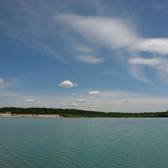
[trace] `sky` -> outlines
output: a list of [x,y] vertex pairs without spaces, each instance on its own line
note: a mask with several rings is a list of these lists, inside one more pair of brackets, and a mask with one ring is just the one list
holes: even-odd
[[146,1],[132,0],[28,0],[0,0],[0,106],[31,107],[73,108],[77,109],[120,112],[133,112],[164,111],[168,110],[168,25],[167,21],[168,15],[168,2],[161,0],[150,0]]

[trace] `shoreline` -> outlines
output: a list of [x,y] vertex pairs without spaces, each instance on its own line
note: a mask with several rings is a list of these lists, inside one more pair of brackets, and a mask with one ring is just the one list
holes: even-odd
[[13,118],[17,117],[22,118],[63,118],[63,117],[57,114],[11,114],[1,113],[0,116],[0,118],[7,118],[5,117]]
[[76,118],[74,119],[83,118],[100,118],[98,119],[103,118],[110,118],[117,119],[115,118],[122,119],[129,119],[133,118],[135,119],[139,119],[146,118],[144,119],[151,118],[166,118],[164,119],[168,118],[168,117],[156,117],[152,116],[144,117],[140,116],[142,117],[137,117],[133,116],[129,117],[118,117],[120,116],[114,117],[105,116],[99,117],[94,117],[78,116],[69,116],[67,117],[66,115],[66,117],[58,115],[59,114],[12,114],[0,113],[0,119],[3,118],[31,118],[35,119],[36,118],[38,119],[42,118],[46,119],[44,118],[52,119],[67,118]]
[[37,118],[168,118],[168,111],[162,112],[133,112],[135,113],[129,112],[107,112],[95,111],[91,111],[72,109],[61,109],[43,108],[27,108],[9,107],[2,107],[4,108],[0,108],[0,117],[12,117]]

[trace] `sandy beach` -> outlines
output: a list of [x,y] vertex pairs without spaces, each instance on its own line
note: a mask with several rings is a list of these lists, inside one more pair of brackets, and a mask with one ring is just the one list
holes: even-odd
[[61,117],[57,114],[45,114],[47,115],[43,114],[14,114],[6,113],[2,113],[1,112],[0,117],[13,117],[28,118],[59,118]]

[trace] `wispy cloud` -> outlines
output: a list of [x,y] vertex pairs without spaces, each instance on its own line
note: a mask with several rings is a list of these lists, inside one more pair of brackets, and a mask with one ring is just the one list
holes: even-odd
[[33,103],[37,100],[33,98],[29,98],[25,100],[25,102],[32,103]]
[[144,51],[145,52],[149,52],[156,53],[164,55],[168,54],[168,38],[148,38],[146,39],[142,39],[141,42],[137,43],[134,45],[130,47],[130,49],[142,52]]
[[154,66],[160,64],[162,62],[161,59],[157,58],[144,58],[138,57],[136,58],[131,58],[127,61],[129,62],[127,63],[141,65],[145,65]]
[[[8,15],[0,15],[0,31],[13,40],[21,42],[32,48],[37,51],[47,56],[51,56],[56,58],[60,61],[65,61],[63,56],[60,56],[63,51],[59,46],[57,40],[61,41],[65,41],[64,39],[66,36],[66,42],[64,42],[64,49],[69,49],[73,43],[73,37],[69,35],[60,29],[54,18],[55,14],[57,14],[58,10],[57,5],[58,2],[47,2],[43,0],[40,1],[38,0],[35,2],[31,0],[30,1],[22,0],[6,0],[1,3],[2,7]],[[59,47],[59,52],[58,50]]]
[[103,62],[105,60],[103,58],[91,55],[81,55],[77,56],[77,59],[82,62],[90,64],[99,64]]
[[3,89],[10,89],[15,88],[15,89],[22,85],[23,81],[22,80],[15,77],[6,77],[4,78],[0,78],[0,88]]
[[147,77],[146,77],[144,69],[145,68],[141,66],[134,64],[136,65],[133,65],[129,66],[129,70],[131,75],[132,75],[132,77],[138,80],[147,84],[155,85],[154,84],[154,82],[152,80]]
[[124,48],[128,47],[138,41],[139,39],[136,34],[135,31],[134,27],[130,23],[125,21],[125,20],[120,18],[100,17],[86,16],[82,16],[69,14],[59,15],[59,19],[64,22],[75,30],[87,39],[103,46],[113,48]]
[[[126,18],[121,15],[108,15],[111,17],[104,17],[108,6],[104,6],[101,1],[87,1],[85,5],[88,7],[91,3],[94,11],[87,15],[71,14],[66,13],[74,10],[69,10],[68,6],[74,5],[71,2],[63,4],[59,2],[54,2],[52,3],[44,1],[39,1],[35,3],[31,0],[29,1],[23,0],[13,1],[7,0],[2,2],[2,7],[6,10],[5,12],[9,15],[0,16],[0,31],[7,35],[9,37],[15,40],[19,40],[34,48],[45,55],[53,56],[62,61],[65,62],[70,59],[71,60],[78,60],[86,63],[95,64],[107,62],[108,58],[104,55],[101,57],[96,53],[98,48],[105,49],[124,51],[126,59],[125,64],[128,64],[130,70],[130,74],[138,80],[149,83],[145,76],[145,72],[143,67],[144,63],[136,63],[136,66],[129,62],[129,58],[136,53],[140,58],[143,52],[149,52],[151,58],[157,54],[157,57],[166,56],[168,53],[168,38],[157,37],[144,37],[139,30],[134,22],[131,21],[131,16]],[[167,63],[162,63],[154,69],[163,74],[162,76],[166,76],[167,70]],[[74,59],[73,55],[78,55]],[[63,47],[59,45],[64,43]],[[78,11],[75,9],[74,13]],[[145,65],[150,64],[146,62]]]
[[[159,72],[162,66],[162,73],[166,74],[163,70],[167,71],[165,67],[165,63],[159,58],[149,58],[144,59],[142,56],[143,52],[147,52],[151,53],[151,57],[155,56],[157,54],[158,57],[168,54],[168,38],[147,38],[139,35],[136,29],[136,26],[128,20],[122,18],[112,17],[87,16],[82,16],[69,14],[58,15],[57,17],[68,26],[74,30],[87,40],[106,48],[118,50],[124,50],[127,52],[128,64],[131,74],[135,79],[142,81],[151,85],[153,82],[145,76],[145,69],[141,66],[148,65],[153,68]],[[84,62],[89,62],[89,59],[82,56],[83,57],[78,57]],[[134,58],[136,53],[140,58]],[[165,59],[167,63],[167,58],[164,58]]]
[[80,99],[77,99],[77,103],[86,103],[86,99],[82,98],[78,98]]
[[[161,58],[147,58],[138,57],[134,58],[130,58],[128,61],[130,65],[131,63],[133,66],[132,73],[134,73],[139,77],[140,76],[141,78],[142,74],[138,75],[138,70],[141,68],[136,69],[135,67],[136,67],[140,65],[147,66],[152,68],[157,71],[158,71],[159,75],[159,77],[163,80],[167,81],[168,73],[168,60],[165,58],[159,57]],[[142,73],[141,69],[139,72],[140,73]],[[148,78],[147,82],[149,80]]]

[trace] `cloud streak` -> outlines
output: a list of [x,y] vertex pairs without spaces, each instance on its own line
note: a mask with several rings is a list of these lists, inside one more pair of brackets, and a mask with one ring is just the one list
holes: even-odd
[[96,96],[94,95],[99,95],[100,93],[100,91],[96,90],[92,91],[89,91],[88,94],[91,95]]
[[[133,65],[132,73],[138,74],[138,72],[136,72],[136,67],[140,65],[147,66],[152,68],[158,72],[161,79],[165,81],[167,81],[168,71],[168,60],[165,58],[145,58],[137,57],[135,58],[130,58],[128,61],[128,63]],[[139,71],[140,74],[143,71]],[[143,75],[139,75],[137,76],[141,76]]]
[[84,63],[91,64],[99,64],[105,61],[104,60],[103,58],[91,55],[79,55],[77,58],[78,60]]
[[129,59],[128,63],[132,64],[143,65],[155,66],[156,65],[161,64],[162,60],[161,62],[161,59],[157,58],[146,58],[136,57],[138,58],[133,58]]
[[97,43],[103,46],[111,48],[124,48],[128,47],[138,41],[139,41],[139,37],[133,32],[135,31],[133,26],[124,20],[116,18],[103,17],[83,16],[69,14],[59,15],[59,19],[64,22],[75,30],[85,38],[89,40]]
[[168,54],[168,38],[149,38],[145,39],[141,40],[142,41],[136,44],[129,48],[136,51],[145,52],[150,52],[164,55]]

